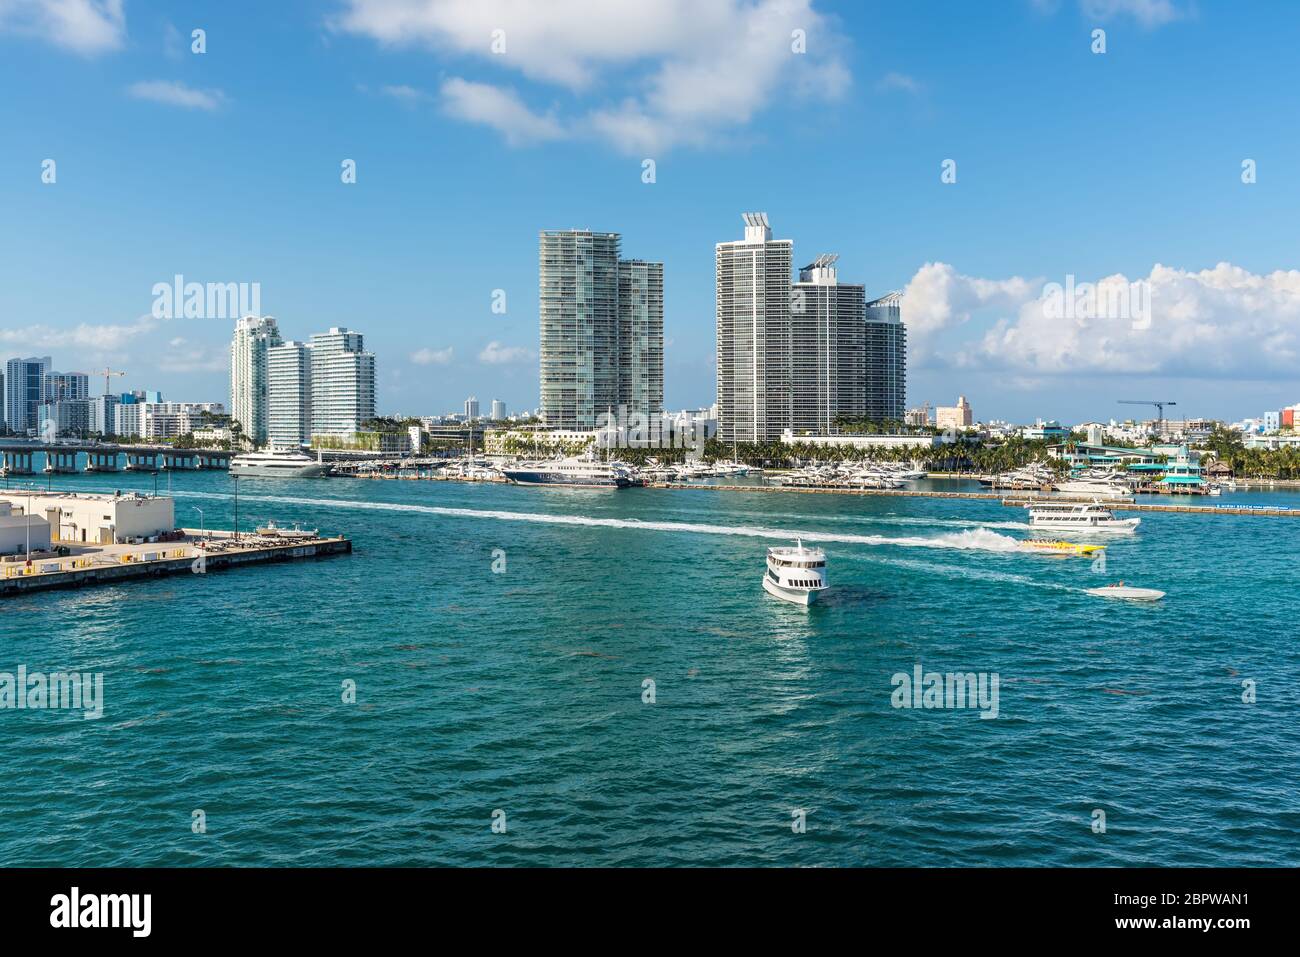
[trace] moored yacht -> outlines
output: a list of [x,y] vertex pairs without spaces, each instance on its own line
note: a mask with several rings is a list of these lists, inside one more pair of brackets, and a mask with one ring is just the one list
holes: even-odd
[[265,450],[239,454],[230,459],[229,474],[262,477],[309,478],[327,477],[332,465],[323,461],[318,452],[318,459],[312,459],[300,450],[271,447]]
[[502,469],[507,479],[518,484],[531,485],[560,485],[567,486],[625,488],[637,483],[637,479],[627,467],[616,463],[606,463],[586,457],[571,457],[539,462],[527,462],[514,466],[508,466]]
[[772,547],[767,550],[767,568],[763,580],[764,590],[776,597],[798,604],[809,605],[815,601],[819,593],[827,588],[825,552],[821,549],[804,547],[800,539],[794,547]]

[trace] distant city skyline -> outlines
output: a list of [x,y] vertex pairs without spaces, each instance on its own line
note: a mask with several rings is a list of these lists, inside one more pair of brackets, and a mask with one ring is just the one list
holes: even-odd
[[[900,289],[909,342],[908,405],[951,403],[955,390],[996,419],[1124,417],[1118,397],[1178,398],[1192,414],[1238,419],[1297,401],[1292,375],[1300,352],[1300,266],[1284,224],[1300,202],[1300,131],[1275,119],[1289,114],[1290,37],[1233,4],[1024,0],[984,11],[953,3],[864,5],[816,0],[638,6],[643,28],[626,49],[598,42],[621,24],[618,4],[602,5],[560,33],[541,31],[536,16],[482,0],[475,15],[498,20],[513,39],[507,56],[445,26],[447,17],[361,0],[231,10],[205,5],[206,53],[191,54],[174,7],[140,0],[111,16],[103,4],[75,5],[66,18],[28,23],[0,16],[0,78],[43,94],[0,101],[0,120],[11,133],[0,164],[0,199],[11,227],[1,239],[6,312],[0,326],[1,357],[59,355],[59,369],[125,369],[122,389],[155,389],[196,401],[224,399],[230,317],[159,319],[150,313],[154,287],[181,275],[200,283],[257,285],[262,311],[296,328],[360,327],[380,361],[378,412],[452,410],[470,393],[494,394],[517,410],[540,404],[536,232],[544,227],[614,228],[635,239],[634,252],[664,263],[664,404],[670,408],[708,406],[715,390],[712,243],[732,231],[737,209],[766,209],[800,248],[841,253],[870,300]],[[1044,309],[1044,287],[1118,277],[1150,287],[1150,324],[1085,315],[1065,321]],[[259,144],[259,161],[234,160],[210,147],[215,138]],[[1253,80],[1260,60],[1280,64],[1274,83]],[[1092,52],[1093,29],[1107,30],[1106,53]],[[791,30],[806,30],[805,52],[791,50]]]

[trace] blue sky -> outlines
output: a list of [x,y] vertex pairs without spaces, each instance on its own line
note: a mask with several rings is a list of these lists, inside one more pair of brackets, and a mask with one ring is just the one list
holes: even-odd
[[[748,0],[519,4],[486,0],[347,0],[168,4],[143,0],[0,0],[0,355],[52,354],[58,369],[125,368],[123,387],[159,388],[171,399],[225,400],[227,319],[150,319],[153,285],[180,273],[193,282],[259,282],[262,307],[294,339],[341,324],[363,331],[378,357],[380,411],[424,414],[457,409],[466,395],[504,399],[512,410],[537,405],[537,230],[580,226],[623,233],[625,255],[665,262],[666,404],[676,409],[713,401],[713,244],[741,236],[741,212],[763,209],[801,262],[839,252],[841,280],[864,282],[870,296],[901,288],[913,341],[908,401],[949,404],[964,392],[980,418],[1105,418],[1133,414],[1115,398],[1177,399],[1182,413],[1237,418],[1300,401],[1295,379],[1300,290],[1294,223],[1300,192],[1294,18],[1287,3],[1168,0],[1008,0],[1002,3]],[[1151,322],[1043,319],[1041,289],[1070,275],[1091,283],[1113,275],[1151,283]],[[357,183],[340,182],[342,160],[356,160]],[[206,30],[206,53],[190,52],[192,29]],[[493,289],[506,290],[507,313],[491,312]],[[41,162],[55,159],[57,182],[41,183]],[[791,52],[791,30],[805,30],[806,53]],[[944,159],[956,160],[956,183],[940,182]],[[656,182],[642,183],[643,159],[655,159]],[[504,29],[505,52],[492,53],[492,29]],[[1256,183],[1242,182],[1243,160],[1255,160]],[[1106,52],[1093,53],[1093,29],[1105,30]]]

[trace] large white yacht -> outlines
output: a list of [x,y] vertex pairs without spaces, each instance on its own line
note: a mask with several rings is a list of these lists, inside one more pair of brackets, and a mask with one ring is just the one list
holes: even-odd
[[1058,492],[1080,496],[1115,498],[1127,496],[1131,491],[1127,485],[1114,481],[1095,479],[1074,479],[1057,484],[1055,487]]
[[810,605],[815,601],[819,593],[827,588],[825,552],[821,549],[804,547],[800,539],[794,547],[772,547],[767,550],[767,569],[763,581],[764,589],[774,596],[797,604]]
[[507,479],[518,484],[531,485],[561,485],[568,486],[625,488],[638,483],[639,479],[627,467],[614,463],[605,463],[588,457],[570,457],[550,461],[530,462],[504,467],[502,471]]
[[1045,463],[1035,461],[1024,467],[1007,472],[979,478],[981,484],[994,489],[1029,490],[1037,490],[1049,485],[1054,481],[1054,473]]
[[1067,480],[1056,484],[1056,490],[1062,493],[1092,497],[1119,497],[1129,495],[1131,491],[1124,473],[1110,469],[1090,468],[1075,473]]
[[312,459],[300,450],[272,447],[265,450],[240,454],[230,460],[230,473],[234,475],[263,477],[310,478],[327,477],[332,467],[320,458]]
[[1036,528],[1066,529],[1078,532],[1106,532],[1133,533],[1140,522],[1140,518],[1117,519],[1111,510],[1096,500],[1091,503],[1051,502],[1045,501],[1034,502],[1024,506],[1029,510],[1030,526]]

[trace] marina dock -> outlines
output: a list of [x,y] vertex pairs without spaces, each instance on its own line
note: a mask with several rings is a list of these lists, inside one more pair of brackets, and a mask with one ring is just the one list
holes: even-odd
[[36,591],[106,585],[170,575],[200,575],[248,565],[300,560],[352,553],[352,542],[345,537],[241,535],[236,539],[233,532],[205,532],[186,528],[182,539],[155,544],[70,546],[67,555],[50,555],[0,563],[0,598]]
[[[921,490],[797,487],[766,485],[730,485],[672,482],[646,483],[649,488],[755,492],[845,495],[909,498],[953,499],[1000,501],[1004,506],[1023,507],[1033,501],[1073,501],[1081,503],[1093,502],[1093,498],[1053,494],[1033,498],[1028,496],[1010,497],[998,492],[952,492]],[[1197,514],[1271,516],[1300,518],[1300,508],[1260,506],[1211,506],[1138,503],[1128,499],[1110,500],[1102,499],[1103,504],[1115,511],[1177,512]]]

